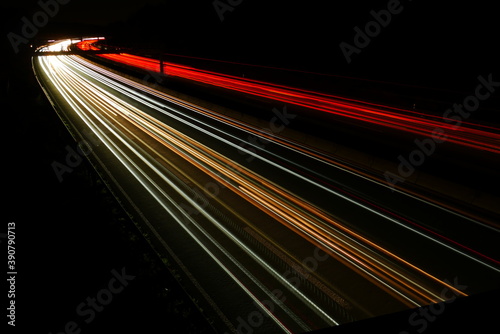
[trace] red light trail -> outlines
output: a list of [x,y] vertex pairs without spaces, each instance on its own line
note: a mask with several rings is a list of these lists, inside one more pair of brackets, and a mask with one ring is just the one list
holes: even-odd
[[[163,73],[174,76],[243,93],[279,101],[333,114],[339,116],[390,128],[425,136],[433,136],[438,130],[448,142],[495,153],[500,153],[500,129],[468,122],[462,122],[459,127],[456,123],[449,123],[452,119],[413,111],[370,103],[312,91],[224,74],[199,69],[169,62],[163,62]],[[100,54],[100,56],[117,62],[155,72],[160,72],[160,60],[123,53],[121,54]],[[86,40],[77,44],[83,50],[100,50],[92,44],[97,40]]]

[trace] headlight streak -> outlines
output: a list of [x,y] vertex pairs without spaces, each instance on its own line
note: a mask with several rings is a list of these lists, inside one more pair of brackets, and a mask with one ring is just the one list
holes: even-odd
[[[185,147],[183,151],[178,151],[177,150],[178,154],[185,155],[184,151],[192,154],[196,158],[200,159],[205,162],[205,166],[208,164],[213,164],[202,155],[198,153],[191,148]],[[228,174],[226,171],[225,175],[229,177],[236,182],[241,184],[245,184],[245,181],[233,173]],[[167,142],[176,144],[176,146],[182,146],[182,142],[178,141],[178,139],[171,137],[167,138]],[[219,172],[224,169],[224,166],[219,165],[215,165],[212,169],[219,171]],[[147,126],[147,123],[134,116],[135,122],[141,122],[143,126]],[[403,294],[395,289],[393,290],[399,294],[405,298]],[[207,168],[202,166],[198,166],[207,172]],[[174,129],[169,129],[169,134],[175,131]],[[420,303],[413,302],[413,305],[420,305]],[[127,109],[132,110],[136,108],[130,107]],[[215,152],[210,152],[212,156],[215,155]],[[243,167],[239,166],[238,168],[241,172],[242,168]],[[375,274],[370,276],[376,279]],[[341,254],[342,257],[345,257],[345,253]],[[162,136],[168,136],[165,132]],[[195,160],[190,162],[196,164]],[[433,298],[428,301],[435,301]],[[253,181],[254,184],[259,181]],[[126,115],[130,117],[129,113]],[[179,133],[178,137],[182,135]],[[383,283],[384,285],[388,286],[387,284]],[[139,111],[136,109],[136,113]],[[383,282],[380,279],[379,282]],[[297,215],[296,213],[293,215]],[[437,296],[433,296],[434,298]]]
[[[197,152],[188,148],[183,151],[189,151],[192,154],[201,159],[210,165],[210,161],[206,159],[203,155],[198,154]],[[137,117],[133,117],[134,123],[138,126],[147,126],[148,123],[146,123]],[[245,183],[244,179],[242,179],[233,173],[229,176],[236,182]],[[177,146],[182,145],[177,139],[170,137],[165,141],[171,143],[176,143]],[[223,168],[223,166],[217,165],[213,168],[220,172]],[[391,289],[390,286],[377,279],[375,275],[369,275],[372,277]],[[129,110],[135,110],[136,113],[141,112],[133,107],[129,106]],[[422,304],[412,302],[411,306],[418,306]],[[404,295],[396,290],[393,290],[397,293],[404,298],[406,298]],[[170,136],[166,133],[162,133],[163,137]],[[183,155],[182,151],[178,151],[178,154]],[[263,265],[266,265],[264,261],[260,260]],[[127,113],[127,117],[131,117],[131,114]],[[174,131],[174,129],[170,129],[170,133]],[[204,169],[206,172],[206,168],[199,166],[199,167]],[[331,319],[330,322],[335,323],[333,319]],[[191,161],[191,163],[195,164],[195,161]],[[238,169],[242,170],[241,165]],[[138,124],[137,122],[141,123],[142,125]],[[216,154],[213,151],[212,154]],[[434,301],[432,298],[430,301]],[[223,173],[226,175],[228,173]]]
[[[435,240],[435,239],[412,228],[402,223],[401,223],[397,220],[391,218],[391,221],[398,223],[399,225],[409,229],[429,238],[433,240]],[[477,261],[480,261],[473,257],[469,255],[443,243],[440,244],[442,244],[449,248],[459,252],[462,254],[467,256]],[[356,201],[355,201],[350,200],[355,204],[360,205],[365,208],[367,207]],[[198,130],[206,132],[207,134],[211,134],[205,130],[198,127],[196,127]],[[156,108],[152,105],[149,106],[152,107],[156,109],[161,112],[165,112],[163,110]],[[226,141],[225,140],[217,136],[217,140],[218,139],[222,141]],[[490,266],[493,270],[499,270],[494,267]],[[168,115],[172,117],[176,117],[175,116],[169,113]],[[291,173],[295,173],[294,172],[284,169],[286,171]],[[386,218],[389,218],[385,215],[381,214],[378,214],[383,216]],[[341,195],[343,198],[347,198],[345,196]],[[124,93],[128,95],[125,90]],[[376,212],[378,213],[378,211],[373,211],[371,212]],[[268,159],[266,162],[270,162]],[[171,109],[172,111],[172,108],[168,108]],[[481,261],[483,264],[484,262]],[[317,182],[316,185],[318,185]],[[280,167],[283,169],[281,166]],[[323,188],[326,189],[328,188]]]
[[[235,259],[190,216],[184,212],[180,206],[166,193],[144,172],[120,149],[109,138],[92,120],[87,119],[87,117],[76,104],[72,103],[68,95],[63,94],[65,99],[74,109],[90,128],[95,131],[99,131],[98,136],[106,145],[115,156],[126,166],[132,166],[127,168],[144,186],[157,200],[171,216],[175,218],[180,225],[199,243],[219,265],[223,266],[221,262],[202,244],[182,222],[161,199],[155,193],[151,191],[149,186],[137,176],[134,170],[139,171],[141,175],[161,193],[173,205],[195,226],[218,248],[249,277],[271,298],[287,312],[306,331],[310,329],[284,305],[266,288],[255,279],[251,273],[247,270]],[[90,108],[85,108],[95,117],[101,121],[109,133],[111,133],[132,151],[159,176],[179,193],[187,201],[194,206],[208,219],[258,262],[267,270],[273,274],[292,290],[295,294],[299,296],[303,299],[324,318],[332,325],[338,325],[338,323],[322,310],[308,298],[282,277],[268,265],[257,255],[250,250],[237,238],[233,235],[171,181],[165,177],[163,173],[150,164],[148,159],[144,158],[144,154],[139,153],[118,134],[105,123]],[[270,312],[265,307],[226,267],[222,267],[268,314],[275,321],[287,332],[289,332],[287,328]],[[63,84],[58,85],[59,89],[69,89],[70,87]],[[72,97],[77,99],[76,94]],[[76,80],[73,84],[78,84]],[[105,112],[108,112],[107,107]]]
[[[346,199],[354,204],[362,207],[405,228],[421,235],[463,255],[464,255],[473,260],[487,266],[495,271],[500,272],[500,269],[497,268],[446,243],[444,243],[436,239],[431,235],[429,235],[418,230],[413,227],[403,223],[398,219],[391,217],[375,208],[368,207],[361,203],[329,188],[297,173],[261,156],[255,156],[258,158],[284,171],[300,178],[344,199]],[[165,106],[162,108],[155,106],[159,103],[152,104],[144,102],[142,95],[135,93],[135,95],[130,95],[130,90],[123,86],[114,89],[119,89],[123,93],[131,97],[137,96],[135,99],[153,108],[190,126],[211,136],[216,139],[236,148],[235,144],[200,127],[193,124],[188,123],[183,119],[175,115],[164,110]],[[452,240],[427,229],[423,229],[430,233],[436,235],[440,238],[469,251],[498,264],[498,261],[487,257]],[[175,108],[167,107],[170,110],[175,112]],[[148,101],[154,103],[155,101],[148,98]],[[253,152],[248,151],[251,155]]]
[[[119,122],[122,118],[216,180],[224,184],[233,191],[293,230],[306,235],[313,241],[366,274],[410,306],[419,306],[444,299],[392,266],[392,262],[397,262],[428,279],[452,289],[465,297],[460,291],[365,238],[332,219],[327,214],[301,198],[289,193],[270,181],[219,154],[211,148],[200,143],[158,120],[90,81],[87,76],[132,99],[234,148],[241,148],[233,142],[218,135],[222,130],[206,123],[202,128],[200,121],[170,106],[165,105],[126,86],[126,79],[117,77],[112,79],[88,69],[86,64],[75,57],[59,56],[38,57],[43,69],[66,101],[86,124],[92,129],[115,156],[158,202],[207,253],[285,332],[289,332],[285,325],[271,313],[245,285],[224,264],[182,221],[179,214],[184,216],[202,234],[249,278],[306,331],[310,328],[283,304],[243,266],[192,217],[122,150],[110,138],[106,132],[113,135],[156,174],[263,268],[272,275],[330,324],[339,324],[255,253],[176,184],[183,181],[173,181],[151,163],[154,159],[137,145],[141,144],[160,156],[154,149]],[[134,83],[134,88],[222,122],[234,128],[275,140],[277,144],[354,174],[359,175],[348,167],[342,166],[299,144],[261,133],[256,129],[242,123],[195,106]],[[498,272],[497,268],[408,225],[387,213],[365,205],[345,195],[259,155],[253,155],[260,160],[407,229]],[[112,115],[137,143],[130,144],[120,133],[116,127],[99,116],[98,112]],[[86,115],[82,108],[86,110],[103,124],[107,131],[103,130]],[[223,133],[233,139],[240,138],[232,134]],[[361,175],[365,179],[375,182],[372,178]],[[304,170],[309,169],[289,161]],[[270,155],[278,156],[266,150]],[[122,84],[112,80],[120,80]]]
[[[64,91],[71,88],[62,83],[59,85],[54,75],[53,82],[59,89],[65,100],[71,105],[73,109],[80,117],[96,134],[99,138],[113,154],[160,204],[184,229],[211,257],[253,300],[265,310],[269,317],[275,321],[286,333],[291,333],[256,297],[230,270],[199,240],[178,217],[178,213],[174,212],[155,192],[151,190],[150,184],[182,214],[207,237],[218,248],[250,278],[273,299],[276,304],[279,305],[293,317],[296,318],[297,323],[302,324],[305,331],[311,329],[295,316],[266,288],[256,280],[250,272],[249,272],[216,241],[202,229],[192,217],[185,213],[183,209],[166,193],[129,157],[107,136],[105,132],[98,127],[94,122],[87,117],[77,104],[73,103],[71,98]],[[107,129],[111,133],[130,149],[145,163],[167,182],[176,189],[185,200],[190,201],[192,205],[197,206],[199,205],[183,192],[153,166],[139,153],[125,141],[96,114],[91,109],[86,109],[103,124]],[[205,216],[215,222],[217,222],[200,207],[198,207]],[[79,100],[74,94],[73,98]],[[332,319],[333,325],[337,323]],[[143,179],[147,179],[147,184]]]
[[[401,286],[405,286],[418,294],[417,288],[409,284],[419,285],[381,262],[355,246],[349,245],[352,250],[348,249],[343,240],[322,228],[313,228],[319,226],[307,218],[296,216],[292,216],[279,208],[280,204],[274,199],[270,199],[277,204],[273,205],[262,197],[270,197],[266,195],[259,196],[256,191],[252,192],[242,186],[238,187],[250,197],[283,219],[291,225],[296,227],[302,233],[304,233],[325,247],[329,251],[335,255],[339,256],[358,269],[390,290],[394,292],[409,302],[411,307],[433,302],[440,301],[440,297],[423,287],[420,288],[434,298],[426,300],[416,297],[419,302],[414,301],[398,290]],[[356,254],[356,252],[375,262],[370,263],[363,259],[350,254]],[[321,234],[318,229],[335,238],[335,243]],[[392,282],[392,286],[386,281],[391,278],[395,279],[396,283]],[[387,272],[387,270],[392,272],[400,277],[395,277]],[[408,280],[410,283],[402,282],[400,278]],[[377,265],[378,264],[386,268],[384,269]]]
[[[288,286],[295,294],[300,296],[302,299],[306,300],[309,305],[319,313],[332,325],[338,325],[338,323],[328,315],[280,275],[270,267],[267,263],[254,253],[249,250],[240,240],[233,235],[218,222],[210,216],[205,216],[210,219],[214,225],[216,225],[237,244],[243,249],[258,262],[267,270],[273,274],[282,281],[282,283]],[[195,202],[183,193],[183,197],[191,202],[192,205],[196,206],[198,210],[206,215],[209,214]],[[135,110],[136,113],[141,111],[131,106],[128,106],[129,110]],[[155,171],[160,177],[164,178],[163,173],[155,169]],[[81,84],[81,88],[88,88],[88,85]],[[141,119],[134,117],[135,120],[141,122]],[[132,115],[130,113],[126,112],[127,117]],[[181,193],[181,189],[175,189],[180,193]],[[110,108],[106,108],[106,110],[113,110]],[[74,84],[79,84],[76,80]],[[142,126],[135,122],[134,122],[138,126]],[[121,106],[120,111],[124,110]],[[148,160],[144,160],[145,164]],[[201,230],[201,227],[197,226],[200,230]],[[167,179],[164,180],[170,183]],[[170,141],[173,141],[172,137]],[[188,218],[191,220],[193,218]],[[204,232],[203,234],[208,234]],[[146,145],[145,143],[142,144]],[[139,158],[143,159],[142,157]],[[169,185],[173,186],[172,184]]]
[[[242,180],[238,178],[236,178],[237,183],[238,182],[242,182]],[[220,167],[215,167],[216,170],[220,170],[221,167],[219,166]],[[233,176],[233,180],[235,177],[236,176]],[[192,153],[195,154],[196,156],[196,153]],[[200,158],[199,154],[198,157]],[[202,159],[204,158],[202,157],[201,157]],[[203,168],[203,169],[207,170],[204,168]],[[172,140],[171,138],[170,141]]]
[[[255,189],[257,187],[253,186],[259,182],[263,184],[268,183],[268,181],[260,180],[256,180],[250,183],[251,184],[246,183],[245,179],[240,178],[237,174],[228,172],[224,172],[224,165],[214,165],[202,155],[201,155],[191,149],[187,149],[183,151],[185,151],[189,152],[206,163],[205,166],[208,164],[213,166],[213,170],[223,174],[229,177],[238,184],[246,184]],[[165,141],[170,143],[175,142],[175,139],[170,138]],[[234,168],[238,169],[241,172],[243,172],[243,167],[239,166]],[[210,173],[210,171],[207,171],[207,168],[202,166],[198,167]],[[196,162],[190,159],[192,164],[196,164]],[[170,129],[170,133],[176,130]],[[215,152],[212,152],[212,155],[215,155]],[[293,215],[297,216],[297,212]],[[278,200],[274,199],[275,203]],[[287,210],[290,211],[290,209]],[[435,300],[430,300],[433,301]],[[420,304],[415,304],[418,305]]]

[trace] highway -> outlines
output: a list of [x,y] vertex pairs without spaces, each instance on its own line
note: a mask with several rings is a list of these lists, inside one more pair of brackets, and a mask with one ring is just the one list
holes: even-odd
[[[33,68],[39,82],[56,110],[78,140],[87,141],[88,157],[110,182],[117,195],[150,230],[152,235],[177,262],[204,300],[212,307],[228,331],[300,333],[459,297],[498,287],[500,275],[499,227],[425,198],[396,189],[340,160],[312,148],[168,95],[103,69],[77,56],[52,55],[33,57]],[[269,126],[281,127],[293,120],[293,100],[276,99],[275,122]],[[469,136],[468,146],[480,146],[495,153],[498,148],[497,139],[477,131]],[[420,134],[436,126],[437,121],[413,129]],[[394,120],[393,114],[383,114],[376,121]],[[52,47],[54,51],[68,48],[67,44]],[[336,106],[347,111],[353,106]]]

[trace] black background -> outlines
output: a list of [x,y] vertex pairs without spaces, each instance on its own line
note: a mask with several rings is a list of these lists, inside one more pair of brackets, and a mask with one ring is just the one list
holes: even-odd
[[[165,333],[209,332],[210,328],[201,320],[168,272],[164,270],[130,221],[94,174],[91,166],[85,161],[59,183],[51,166],[54,161],[64,162],[67,144],[75,149],[76,145],[46,100],[32,74],[29,54],[24,49],[16,55],[6,37],[9,32],[20,33],[22,16],[29,18],[41,8],[33,1],[15,1],[2,4],[3,39],[2,64],[2,107],[3,215],[1,233],[5,233],[9,221],[16,222],[16,260],[18,274],[16,284],[16,330],[59,333],[68,321],[74,320],[81,324],[82,333],[120,332]],[[330,5],[320,1],[272,1],[244,0],[220,20],[211,1],[94,1],[72,0],[66,5],[61,5],[58,12],[33,40],[91,33],[102,33],[133,47],[158,48],[169,53],[289,68],[333,75],[386,81],[468,92],[475,87],[478,75],[492,73],[499,79],[498,62],[498,13],[494,2],[459,2],[401,1],[403,9],[348,65],[339,47],[342,41],[352,44],[355,26],[362,28],[371,19],[370,11],[385,9],[388,1],[337,1]],[[493,323],[499,308],[488,304],[498,298],[498,292],[451,303],[443,315],[426,329],[426,333],[476,326],[480,330]],[[119,271],[123,267],[137,278],[87,326],[75,312],[76,306],[108,285],[112,268]],[[339,327],[331,332],[354,333],[379,328],[385,332],[398,333],[409,328],[409,312]],[[6,239],[1,239],[5,255]]]

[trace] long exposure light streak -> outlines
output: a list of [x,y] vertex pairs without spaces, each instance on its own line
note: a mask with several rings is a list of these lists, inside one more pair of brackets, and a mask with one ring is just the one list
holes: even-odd
[[[164,128],[168,128],[168,132],[160,130],[150,125],[153,120],[145,115],[139,110],[129,105],[127,108],[128,112],[122,116],[127,117],[131,117],[131,110],[135,115],[142,116],[142,119],[135,116],[132,118],[137,126],[150,128],[147,130],[158,132],[153,136],[160,137],[162,141],[166,141],[172,150],[173,149],[179,154],[206,172],[213,173],[213,176],[220,178],[220,174],[227,176],[234,182],[239,185],[243,184],[251,188],[255,188],[257,184],[261,185],[270,183],[263,179],[254,175],[247,171],[241,166],[237,166],[233,163],[226,161],[225,165],[219,163],[211,159],[210,156],[214,156],[220,160],[225,159],[213,151],[209,151],[202,144],[194,142],[188,138],[180,139],[183,135],[176,130],[163,125]],[[284,203],[280,206],[290,213],[287,214],[288,222],[292,222],[295,227],[300,226],[295,219],[290,219],[290,217],[298,217],[298,213]],[[424,301],[414,302],[410,305],[418,306],[426,302],[432,302],[437,301],[435,295]],[[89,81],[86,85],[75,79],[74,84],[79,85],[82,90],[92,85]],[[250,183],[240,176],[242,172],[248,177],[255,178]],[[227,169],[224,165],[231,166],[238,170],[240,175]],[[344,252],[337,252],[342,258],[354,258],[350,255],[348,255]],[[123,107],[118,108],[113,103],[111,110],[122,111]],[[356,260],[357,263],[367,267],[362,261]],[[236,188],[225,179],[228,186]],[[281,199],[274,199],[273,201],[283,203]],[[328,243],[338,250],[339,248],[332,243]],[[378,282],[383,282],[374,275],[373,276]],[[205,154],[200,153],[201,148],[205,150]],[[149,123],[145,122],[144,118],[149,118]],[[177,134],[177,138],[170,134]],[[190,142],[186,146],[184,142]],[[178,147],[176,150],[171,146]],[[193,149],[196,145],[198,150]],[[310,229],[307,234],[311,235]],[[399,294],[404,297],[403,293],[397,293]],[[323,236],[319,238],[324,241]],[[388,286],[385,282],[381,284]],[[304,229],[304,225],[303,227],[298,229]]]
[[[438,242],[435,238],[441,239],[443,245],[477,261],[489,266],[494,270],[500,270],[495,267],[485,263],[475,257],[466,253],[471,252],[476,256],[492,262],[498,265],[500,262],[465,246],[455,241],[445,237],[434,231],[430,230],[392,213],[373,205],[373,204],[360,199],[356,196],[350,195],[337,190],[330,184],[321,183],[317,182],[312,178],[300,175],[296,172],[259,155],[255,155],[255,157],[286,172],[298,177],[312,184],[317,187],[325,190],[336,196],[343,198],[363,208],[371,211],[405,228],[413,231]],[[165,111],[163,106],[154,100],[147,98],[133,90],[128,89],[124,86],[113,83],[109,83],[118,90],[129,96],[135,97],[138,101],[158,110],[160,112],[165,113]],[[240,147],[235,143],[229,141],[220,136],[215,134],[219,129],[211,127],[209,131],[198,125],[190,124],[188,125],[199,131],[204,132],[220,141],[225,143],[238,149],[245,150],[249,154],[256,154],[250,151]],[[277,138],[277,142],[302,152],[308,155],[312,155],[317,158],[321,158],[318,154],[291,144],[290,142],[286,143]],[[257,135],[257,130],[248,128],[227,119],[218,117],[222,121],[229,122],[233,125],[250,132]],[[205,112],[199,108],[195,108],[191,106],[190,109],[199,112]],[[170,113],[166,113],[168,115],[182,121],[179,117]],[[327,159],[322,160],[332,164],[332,161]],[[103,77],[99,79],[109,82],[109,80]],[[307,167],[299,166],[303,170],[308,170]],[[296,164],[291,161],[286,161],[291,164]],[[165,97],[160,95],[156,92],[156,96]],[[134,87],[139,87],[136,83]]]
[[[218,145],[236,150],[241,139],[251,134],[265,137],[286,149],[335,168],[345,170],[368,182],[378,182],[368,176],[297,143],[275,136],[270,136],[244,123],[169,96],[101,69],[75,56],[40,56],[34,60],[64,102],[97,136],[120,164],[163,209],[185,232],[267,315],[282,331],[290,333],[289,323],[266,308],[262,301],[263,295],[272,300],[294,324],[303,330],[310,330],[315,326],[300,316],[296,309],[287,305],[274,296],[268,283],[245,266],[242,257],[249,259],[277,282],[327,325],[338,325],[340,321],[314,298],[292,284],[273,263],[256,250],[255,246],[232,230],[219,215],[214,214],[213,206],[203,206],[193,198],[189,184],[198,184],[194,176],[182,171],[181,165],[187,166],[222,185],[240,201],[248,204],[267,217],[267,224],[283,229],[319,248],[406,307],[415,307],[445,300],[440,292],[445,288],[460,296],[467,296],[434,273],[430,272],[395,252],[373,241],[361,232],[349,227],[327,209],[316,205],[309,199],[290,190],[254,169],[230,158]],[[435,247],[496,273],[500,272],[498,260],[452,239],[350,192],[335,186],[329,178],[267,149],[268,155],[257,155],[259,161],[291,178],[356,207],[370,218],[387,221]],[[239,79],[229,76],[203,72],[204,76],[218,85],[244,85],[238,87],[247,92],[282,98],[286,95],[294,97],[286,102],[308,105],[314,100],[311,92],[293,91],[286,87]],[[338,100],[335,107],[348,113],[355,110],[369,113],[372,121],[384,119],[384,124],[391,118],[391,124],[411,122],[411,114],[392,118],[382,106],[358,106],[354,101]],[[225,208],[255,233],[262,234],[250,217],[224,202],[223,198],[210,196],[209,201]],[[167,63],[165,69],[184,77],[199,81],[201,71]],[[156,65],[153,61],[130,55],[101,55],[111,59],[116,57],[144,67]],[[273,246],[287,254],[286,241],[269,238]],[[323,96],[319,101],[322,110],[331,108],[332,96]],[[435,126],[438,122],[426,120],[414,131],[420,131]],[[313,287],[321,280],[329,290],[332,286],[322,278],[314,276],[314,280],[306,278]],[[187,203],[200,214],[195,217],[189,214],[180,202]],[[301,267],[300,258],[291,253],[288,260]],[[93,49],[91,41],[84,41],[79,46]],[[225,238],[220,239],[210,233],[214,229]],[[235,247],[240,250],[235,256],[227,247]],[[202,121],[206,116],[218,124]],[[461,216],[455,212],[442,208],[453,216]],[[67,42],[58,48],[68,48]],[[199,140],[198,135],[210,140]]]
[[[449,142],[495,153],[500,153],[500,130],[493,127],[465,122],[459,127],[452,123],[447,123],[440,117],[432,115],[355,100],[306,90],[228,75],[194,68],[169,62],[163,62],[163,72],[169,75],[262,97],[326,112],[360,121],[397,129],[425,136],[432,136],[435,130],[439,129],[446,135]],[[124,53],[122,54],[104,54],[100,56],[117,62],[151,71],[159,72],[160,60],[149,58]],[[78,47],[93,50],[99,49],[91,45],[95,41],[89,40],[80,43]]]
[[[78,85],[77,81],[68,85],[68,80],[54,79],[55,83],[66,100],[94,132],[100,139],[130,172],[159,203],[186,231],[211,257],[257,304],[262,304],[253,294],[210,250],[202,241],[186,227],[183,222],[186,218],[205,235],[209,237],[212,243],[218,247],[230,260],[245,270],[231,254],[224,250],[222,246],[215,240],[205,233],[195,220],[182,209],[179,204],[175,201],[157,184],[125,153],[120,149],[106,133],[107,132],[114,134],[124,144],[135,153],[137,157],[143,161],[151,168],[156,169],[141,153],[136,150],[128,143],[119,137],[117,132],[106,123],[102,123],[106,128],[105,132],[93,121],[84,112],[78,103],[83,101],[72,93],[75,87],[69,88],[73,85]],[[171,181],[161,172],[157,170],[155,172],[159,175],[172,186],[183,196],[185,200],[191,202],[191,205],[195,206],[215,223],[220,226],[204,209]],[[271,318],[287,333],[291,333],[277,318],[264,307],[263,307]],[[53,69],[63,67],[58,65],[44,63],[47,73],[50,73],[49,67]],[[269,291],[268,294],[277,304],[279,302]],[[87,107],[86,110],[95,116],[97,116],[92,110]],[[303,325],[304,330],[311,330],[305,325]],[[331,318],[330,320],[332,324],[338,324]],[[247,276],[253,277],[247,270],[246,272]],[[184,219],[178,217],[179,214],[184,215]],[[114,108],[110,108],[104,112],[108,112]],[[112,116],[117,116],[113,112]],[[105,111],[102,107],[100,110]],[[175,212],[172,207],[176,208]],[[160,197],[157,193],[161,193]],[[254,281],[258,281],[254,277]]]
[[[258,128],[253,127],[245,123],[194,105],[141,85],[131,80],[109,72],[95,65],[86,62],[80,67],[84,72],[86,67],[103,74],[100,79],[121,92],[133,96],[140,96],[140,100],[145,100],[160,107],[163,105],[156,100],[144,96],[140,91],[189,109],[196,113],[205,115],[213,119],[217,119],[223,123],[242,130],[252,135],[257,136],[263,140],[272,140],[274,143],[315,159],[338,169],[345,171],[369,181],[374,182],[384,187],[390,188],[384,181],[369,173],[363,172],[359,167],[353,168],[348,163],[333,159],[333,158],[311,148],[285,138],[272,136]],[[407,196],[417,199],[440,209],[469,220],[475,224],[479,224],[498,233],[498,228],[489,224],[474,219],[467,216],[465,212],[460,212],[456,207],[451,208],[445,203],[438,203],[434,200],[426,199],[422,194],[418,194],[407,189],[400,189],[397,183],[394,187],[390,187],[391,191],[395,191]],[[247,145],[255,149],[264,151],[269,155],[279,158],[274,152],[267,150],[252,142],[248,142]],[[316,171],[310,169],[303,165],[298,168],[307,171],[311,177],[316,175],[328,180],[324,175],[317,175]],[[237,147],[257,159],[261,159],[261,155],[253,151]],[[193,122],[199,122],[198,119],[189,115],[182,116],[188,118]],[[222,133],[220,129],[216,127],[212,127],[209,129],[215,133]],[[224,135],[237,139],[233,134],[225,132]],[[286,161],[291,165],[296,165],[295,161]],[[125,86],[117,85],[116,82],[122,82]],[[125,88],[133,86],[137,90]],[[204,131],[200,127],[199,131]],[[333,179],[328,182],[332,183]],[[75,60],[79,61],[77,57]]]

